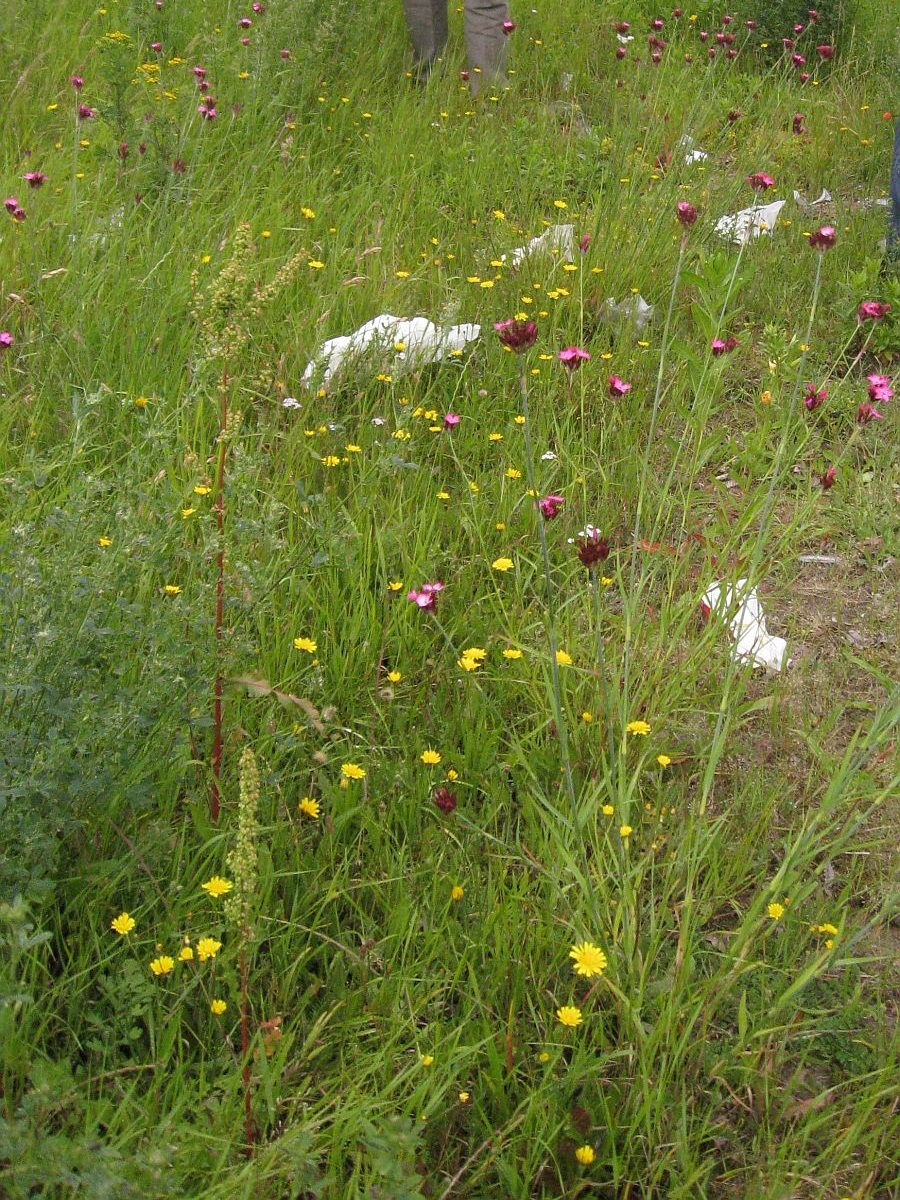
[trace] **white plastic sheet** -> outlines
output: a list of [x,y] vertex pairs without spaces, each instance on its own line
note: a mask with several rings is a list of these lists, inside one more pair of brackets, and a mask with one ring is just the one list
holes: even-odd
[[780,672],[792,663],[787,656],[787,640],[768,633],[761,603],[755,589],[749,588],[747,579],[737,580],[733,588],[717,581],[710,585],[701,600],[701,608],[705,616],[727,621],[728,632],[734,643],[733,653],[738,662],[764,667],[773,672]]
[[722,216],[716,223],[715,230],[721,236],[742,245],[754,238],[759,238],[764,232],[771,235],[785,201],[779,200],[766,205],[752,207],[733,214]]
[[[512,265],[517,268],[526,258],[536,254],[543,254],[557,252],[570,262],[574,260],[574,224],[556,224],[547,229],[543,234],[530,240],[526,246],[514,249],[512,253]],[[506,261],[506,255],[501,255],[501,261]]]
[[[372,351],[381,351],[383,364],[393,370],[408,369],[445,360],[452,351],[459,350],[480,337],[481,325],[465,324],[442,329],[423,316],[405,319],[388,314],[381,314],[366,323],[350,335],[332,338],[322,344],[303,372],[301,382],[307,389],[321,372],[321,386],[327,389],[339,371],[347,364]],[[400,344],[404,345],[402,351],[393,348]]]

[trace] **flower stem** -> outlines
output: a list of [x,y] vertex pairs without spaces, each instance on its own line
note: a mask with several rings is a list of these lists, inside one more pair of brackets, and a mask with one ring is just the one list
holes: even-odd
[[610,776],[613,777],[615,772],[615,734],[614,717],[606,675],[605,658],[601,620],[600,589],[596,564],[589,568],[590,573],[597,644],[597,661],[601,684],[601,690],[608,733],[609,747]]
[[568,794],[573,813],[577,810],[568,739],[568,729],[562,699],[555,627],[555,609],[550,562],[543,513],[537,501],[538,495],[536,486],[530,427],[530,418],[524,362],[520,357],[519,370],[519,380],[526,449],[526,465],[530,491],[535,502],[539,538],[542,555],[546,588],[547,627],[549,644],[556,726],[560,742]]
[[219,435],[215,506],[218,544],[217,558],[215,631],[216,653],[216,673],[214,687],[214,710],[213,715],[214,737],[212,760],[212,782],[210,800],[210,809],[213,822],[218,822],[220,803],[220,785],[223,751],[223,681],[221,656],[224,610],[224,573],[225,551],[224,528],[224,482],[227,447],[226,429],[228,412],[227,397],[227,367],[223,372],[221,391],[221,422]]

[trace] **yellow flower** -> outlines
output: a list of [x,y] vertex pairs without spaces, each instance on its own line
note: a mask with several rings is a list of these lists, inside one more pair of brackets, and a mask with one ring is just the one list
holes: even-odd
[[233,882],[218,876],[214,876],[200,886],[212,898],[216,899],[226,894],[232,890],[233,886]]
[[573,961],[573,968],[576,974],[588,978],[602,975],[608,964],[607,956],[595,945],[586,941],[571,948],[569,956]]
[[182,590],[180,586],[172,584],[167,584],[164,588],[165,594],[170,597],[174,597],[181,593]]
[[190,945],[184,945],[179,952],[178,957],[179,961],[191,961],[194,957],[194,951]]
[[303,797],[299,803],[298,808],[301,813],[315,820],[319,818],[320,814],[320,805],[318,801],[309,797]]
[[594,1162],[596,1155],[594,1149],[588,1145],[583,1145],[576,1149],[575,1154],[577,1161],[581,1164],[587,1166]]
[[502,650],[503,657],[509,660],[516,660],[521,658],[523,654],[522,650],[515,648],[509,647]]
[[430,1067],[434,1062],[434,1056],[429,1054],[424,1054],[420,1056],[421,1064],[425,1067]]
[[424,751],[420,757],[423,764],[430,765],[435,765],[440,763],[441,759],[440,753],[430,748]]
[[310,260],[308,263],[309,268],[316,270],[322,269],[325,265],[322,261],[318,260]]
[[112,545],[112,539],[106,536],[102,536],[98,538],[98,545],[102,548],[106,548]]
[[447,779],[452,782],[459,778],[458,773],[454,768],[449,768],[446,774]]
[[670,765],[672,761],[670,757],[664,754],[657,755],[657,762],[660,766],[664,768]]
[[538,1061],[545,1064],[550,1061],[550,1054],[546,1051],[542,1051],[538,1056]]
[[559,1022],[566,1027],[576,1027],[582,1023],[582,1014],[580,1009],[574,1006],[563,1006],[558,1009],[556,1015]]
[[315,212],[311,208],[303,206],[305,207],[301,207],[301,215],[306,219],[311,220],[315,218]]
[[568,205],[564,200],[558,199],[553,202],[555,207],[562,210],[567,209]]
[[765,405],[771,404],[772,400],[772,394],[770,390],[766,389],[761,392],[760,397],[760,401]]
[[227,1004],[224,1000],[218,999],[213,999],[210,1004],[210,1010],[212,1014],[219,1016],[225,1013],[227,1009]]
[[331,468],[338,466],[341,461],[339,457],[335,455],[327,455],[322,461],[324,466]]
[[523,415],[519,414],[514,419],[514,423],[518,425],[525,425],[525,419]]
[[472,672],[476,671],[483,665],[481,660],[470,656],[463,655],[460,659],[457,660],[457,665],[463,670],[467,672]]
[[400,671],[393,670],[387,673],[387,679],[392,683],[399,683],[403,677]]
[[469,1091],[459,1091],[458,1096],[459,1102],[462,1104],[467,1104],[471,1097]]
[[499,442],[503,440],[503,434],[499,432],[490,432],[487,439],[491,442]]
[[166,955],[162,955],[151,961],[149,965],[152,973],[157,976],[166,975],[174,969],[175,963],[174,959],[170,956]]
[[212,489],[208,486],[202,485],[198,485],[193,488],[194,494],[202,497],[210,494]]
[[784,906],[777,902],[772,902],[767,907],[767,915],[774,921],[779,921],[785,912]]
[[314,654],[317,650],[317,644],[314,640],[307,637],[297,637],[293,639],[293,645],[295,649],[311,654]]
[[506,477],[510,479],[517,479],[521,478],[521,471],[513,467],[509,467],[506,471]]
[[218,953],[222,946],[222,943],[210,937],[206,937],[198,940],[197,945],[197,953],[201,962],[215,957]]
[[628,839],[633,831],[631,826],[626,824],[622,824],[619,829],[620,836],[624,839]]
[[584,711],[581,715],[582,719],[585,723],[589,723],[593,722],[593,715],[588,711]]
[[192,507],[182,508],[181,512],[182,518],[186,520],[196,512],[196,509]]
[[571,665],[573,661],[570,655],[564,649],[558,649],[556,652],[556,661],[558,665]]
[[388,582],[388,590],[392,592],[396,592],[401,590],[403,586],[403,582],[400,580],[392,580]]
[[366,773],[363,768],[354,763],[345,763],[341,765],[341,773],[344,778],[349,779],[358,780],[364,778]]
[[450,894],[451,900],[455,902],[459,901],[465,896],[464,888],[460,885],[454,885]]
[[826,924],[821,924],[815,927],[815,931],[820,934],[828,934],[835,937],[838,933],[838,929],[833,924],[825,923]]
[[513,560],[506,557],[499,557],[492,562],[492,568],[498,571],[505,572],[511,569],[514,565]]
[[498,209],[493,210],[493,215],[496,219],[501,221],[506,219],[505,211]]
[[139,396],[134,399],[134,403],[136,407],[142,408],[147,406],[148,401],[146,397],[143,396]]
[[642,720],[635,720],[628,723],[626,727],[626,732],[633,735],[645,736],[651,732],[651,726],[646,722]]
[[112,920],[110,928],[120,935],[124,936],[131,932],[136,926],[136,922],[127,912],[123,911],[120,915]]
[[614,813],[614,807],[609,804],[603,805],[601,810],[604,816],[612,816]]

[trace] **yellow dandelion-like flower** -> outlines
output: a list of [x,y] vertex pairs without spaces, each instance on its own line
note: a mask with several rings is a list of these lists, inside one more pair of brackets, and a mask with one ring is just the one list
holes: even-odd
[[441,754],[432,748],[424,750],[420,757],[423,764],[430,765],[438,765],[441,761]]
[[568,203],[561,199],[557,199],[553,202],[555,207],[561,210],[564,210],[568,208]]
[[307,637],[297,637],[293,639],[293,645],[295,649],[311,654],[317,653],[317,644],[315,640]]
[[568,956],[573,960],[573,968],[576,974],[587,978],[598,977],[602,975],[608,964],[607,958],[600,948],[589,942],[585,941],[572,947]]
[[429,1054],[420,1055],[420,1060],[421,1064],[425,1067],[430,1067],[434,1062],[434,1056]]
[[319,818],[321,811],[319,801],[306,796],[300,800],[298,807],[301,813],[315,820]]
[[558,665],[572,665],[573,661],[572,657],[563,649],[558,649],[556,652],[556,661]]
[[222,943],[210,937],[206,937],[198,940],[197,945],[197,954],[201,962],[215,957],[218,953],[222,946]]
[[457,665],[463,670],[470,673],[478,670],[483,665],[482,660],[464,655],[457,660]]
[[455,781],[459,776],[457,771],[450,767],[447,771],[446,776],[449,781]]
[[318,270],[323,268],[325,264],[319,260],[310,260],[308,263],[308,267],[311,269]]
[[582,720],[586,723],[592,723],[594,718],[593,719],[593,714],[588,711],[584,711],[581,715]]
[[189,961],[193,960],[194,956],[193,948],[189,945],[184,945],[179,952],[178,957],[179,961]]
[[194,494],[202,497],[210,494],[212,490],[209,486],[203,485],[196,485],[193,490]]
[[454,885],[451,890],[450,897],[452,901],[457,902],[463,898],[465,893],[464,888],[460,885]]
[[192,507],[182,508],[181,513],[182,519],[186,520],[190,518],[196,511],[196,509]]
[[324,466],[331,468],[333,468],[340,465],[341,460],[339,456],[333,455],[327,455],[322,460]]
[[400,682],[403,677],[401,671],[393,670],[387,673],[387,678],[390,682],[395,684]]
[[515,480],[521,478],[521,471],[513,467],[509,467],[505,473],[507,478]]
[[221,999],[213,999],[210,1004],[210,1010],[213,1015],[219,1016],[224,1014],[227,1009],[227,1003]]
[[827,934],[835,937],[838,933],[838,929],[833,924],[825,923],[815,927],[815,931],[820,934]]
[[366,771],[357,764],[348,762],[341,765],[341,773],[344,778],[354,780],[359,780],[365,777]]
[[779,921],[784,914],[785,910],[783,905],[777,902],[768,903],[767,910],[767,915],[774,921]]
[[656,760],[659,765],[664,768],[669,766],[672,761],[670,757],[664,754],[658,755]]
[[162,955],[151,961],[149,965],[151,972],[156,976],[161,976],[169,974],[174,969],[175,961],[171,956],[166,955]]
[[503,440],[503,434],[497,431],[489,433],[488,438],[489,442],[499,442]]
[[460,1103],[465,1105],[470,1101],[471,1095],[468,1091],[460,1091],[458,1094],[458,1098]]
[[230,892],[233,888],[233,883],[229,880],[218,876],[214,876],[200,886],[212,898],[216,899]]
[[635,720],[628,723],[626,727],[626,732],[633,735],[641,736],[645,736],[651,732],[651,726],[646,722],[642,720]]
[[508,571],[513,568],[514,564],[512,560],[506,557],[499,557],[493,561],[491,565],[493,569],[502,572]]
[[578,1162],[586,1167],[595,1161],[596,1155],[594,1149],[588,1145],[582,1145],[576,1149],[575,1156]]
[[403,589],[403,584],[402,580],[390,580],[387,586],[389,591],[393,592],[397,592]]
[[106,536],[102,536],[98,538],[98,545],[102,548],[106,548],[112,545],[112,539]]
[[110,928],[118,934],[124,936],[133,931],[136,926],[136,922],[127,912],[123,911],[120,915],[113,919],[111,923]]
[[556,1011],[557,1020],[564,1026],[572,1028],[579,1026],[583,1019],[581,1010],[577,1007],[573,1006],[562,1006]]
[[512,647],[507,647],[502,652],[503,657],[510,661],[522,658],[523,654],[522,650]]
[[164,588],[165,594],[170,597],[175,597],[181,593],[182,589],[179,585],[167,584]]
[[625,824],[621,824],[619,830],[620,836],[624,839],[628,839],[633,831],[632,826]]

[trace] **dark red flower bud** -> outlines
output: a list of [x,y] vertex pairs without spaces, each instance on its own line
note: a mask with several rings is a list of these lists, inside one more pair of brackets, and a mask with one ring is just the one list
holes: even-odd
[[494,327],[503,345],[516,352],[520,353],[534,345],[537,335],[537,329],[535,321],[520,321],[512,319],[503,322],[495,323]]

